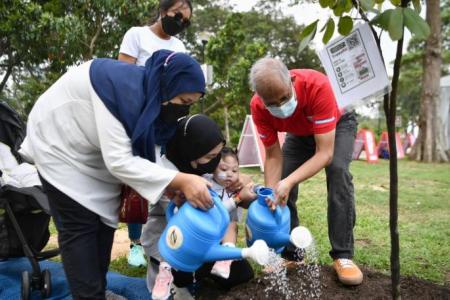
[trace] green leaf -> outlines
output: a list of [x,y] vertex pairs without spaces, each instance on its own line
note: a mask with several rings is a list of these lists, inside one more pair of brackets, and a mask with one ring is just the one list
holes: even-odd
[[360,2],[362,7],[364,11],[369,11],[373,8],[375,4],[375,0],[361,0]]
[[394,41],[400,40],[403,36],[403,8],[399,7],[395,9],[394,9],[392,13],[390,15],[388,27],[388,30],[390,38]]
[[322,40],[324,44],[327,44],[333,35],[335,28],[335,23],[333,19],[331,18],[329,18],[329,19],[324,27],[324,28],[326,27],[325,33],[324,34]]
[[353,9],[353,5],[351,0],[346,0],[344,7],[344,12],[349,12]]
[[[333,8],[333,12],[335,16],[339,16],[340,17],[348,8],[348,3],[349,1],[351,6],[351,1],[349,0],[337,0],[337,1]],[[351,7],[350,8],[351,10]]]
[[389,21],[392,14],[394,10],[393,9],[389,9],[379,14],[373,18],[370,22],[370,23],[379,27],[387,31],[389,27]]
[[415,12],[416,11],[419,15],[420,13],[422,8],[421,5],[420,0],[412,0]]
[[319,0],[319,3],[322,8],[331,7],[335,4],[335,0]]
[[428,24],[422,19],[418,13],[410,8],[405,8],[403,11],[404,23],[405,25],[411,33],[413,35],[420,39],[426,39],[430,33],[430,29]]
[[347,35],[352,31],[353,27],[353,20],[348,16],[344,16],[339,19],[338,26],[338,32],[342,35]]
[[316,21],[312,23],[305,27],[300,36],[301,41],[299,46],[298,53],[299,53],[305,49],[313,38],[314,38],[315,35],[317,30],[317,26],[318,20],[316,20]]
[[390,0],[390,1],[392,4],[393,5],[397,7],[401,5],[401,0]]

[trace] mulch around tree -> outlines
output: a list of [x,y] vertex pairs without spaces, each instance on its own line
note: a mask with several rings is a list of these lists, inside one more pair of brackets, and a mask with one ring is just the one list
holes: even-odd
[[[364,279],[361,285],[353,287],[347,287],[341,284],[337,279],[335,272],[328,266],[320,266],[320,283],[316,280],[314,292],[309,289],[311,277],[306,274],[310,274],[301,270],[304,266],[301,267],[288,269],[287,274],[287,281],[294,292],[294,295],[288,295],[273,288],[268,290],[273,280],[273,276],[261,275],[247,283],[236,287],[228,291],[220,290],[212,284],[204,284],[198,292],[196,299],[220,299],[224,300],[235,299],[247,300],[252,299],[258,300],[263,299],[277,300],[278,299],[345,299],[392,299],[391,292],[391,283],[390,276],[364,268],[363,267]],[[450,299],[450,285],[442,286],[413,277],[401,277],[401,299]],[[316,294],[320,294],[319,298]]]

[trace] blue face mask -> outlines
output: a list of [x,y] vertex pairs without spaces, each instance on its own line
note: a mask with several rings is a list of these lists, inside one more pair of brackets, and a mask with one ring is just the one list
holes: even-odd
[[266,107],[273,116],[278,118],[283,119],[290,117],[295,111],[297,105],[297,101],[294,88],[293,90],[292,88],[292,97],[286,102],[280,106],[278,107],[276,106],[272,106]]

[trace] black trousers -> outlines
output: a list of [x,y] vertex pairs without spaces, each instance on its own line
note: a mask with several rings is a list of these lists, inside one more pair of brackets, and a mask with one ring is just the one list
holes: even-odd
[[[214,262],[210,263],[206,263],[199,268],[195,273],[195,282],[201,282],[202,279],[209,278],[211,279],[223,289],[228,289],[240,284],[247,282],[253,278],[254,274],[253,270],[251,266],[247,260],[243,259],[244,260],[236,260],[232,262],[230,270],[230,275],[228,279],[221,278],[210,273],[213,266]],[[179,287],[186,287],[194,282],[194,273],[177,271],[171,270],[174,277],[174,284]]]
[[[349,167],[352,157],[353,147],[357,129],[357,124],[356,117],[354,112],[349,112],[341,116],[336,128],[334,155],[331,164],[326,167],[326,176],[328,199],[328,234],[332,249],[329,254],[333,259],[340,258],[353,258],[354,246],[353,228],[355,224],[356,217],[355,212],[354,189],[350,172]],[[282,150],[283,152],[283,164],[282,179],[288,176],[300,166],[314,155],[316,147],[314,137],[312,136],[296,136],[288,133]],[[299,222],[296,203],[298,196],[298,184],[290,192],[287,204],[291,213],[291,228],[298,226]]]
[[102,223],[99,216],[81,205],[60,191],[41,177],[43,188],[48,197],[51,211],[58,233],[58,240],[62,258],[62,262],[72,295],[74,299],[105,299],[106,279],[106,275],[109,266],[115,229]]

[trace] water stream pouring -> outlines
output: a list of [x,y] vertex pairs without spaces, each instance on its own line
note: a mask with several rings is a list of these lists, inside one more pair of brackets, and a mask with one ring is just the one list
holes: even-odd
[[216,193],[210,190],[211,196],[214,202],[214,207],[206,211],[195,208],[186,201],[175,214],[175,205],[172,201],[167,208],[166,213],[168,223],[158,242],[158,246],[161,256],[175,269],[186,272],[193,272],[199,268],[204,262],[235,259],[250,258],[261,265],[267,264],[269,257],[269,249],[266,243],[261,240],[256,240],[250,248],[238,248],[221,246],[220,243],[226,232],[230,220],[228,212],[223,205],[220,199]]
[[266,202],[266,198],[274,199],[273,189],[260,187],[256,190],[258,196],[257,200],[252,203],[248,210],[246,225],[246,233],[247,245],[251,245],[257,240],[264,240],[270,248],[273,248],[278,254],[283,250],[285,246],[291,243],[298,248],[307,248],[312,242],[312,235],[306,227],[300,226],[294,228],[290,234],[290,212],[288,206],[282,207],[278,205],[274,211],[270,210]]

